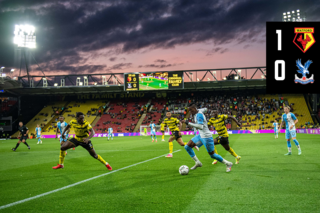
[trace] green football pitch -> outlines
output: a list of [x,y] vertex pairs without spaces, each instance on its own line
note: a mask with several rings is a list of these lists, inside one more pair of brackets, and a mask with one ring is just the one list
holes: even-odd
[[[148,81],[148,78],[143,78],[143,84],[141,78],[139,80],[139,90],[157,90],[168,89],[168,81],[162,80],[155,78],[150,77]],[[161,88],[160,86],[161,83]]]
[[[298,156],[296,147],[292,144],[293,156],[284,156],[287,150],[284,134],[279,134],[279,139],[274,139],[273,134],[230,135],[230,144],[237,154],[242,156],[240,164],[233,166],[230,173],[225,173],[225,165],[220,163],[212,165],[212,160],[206,152],[204,147],[194,152],[203,163],[203,167],[190,172],[184,176],[180,175],[178,170],[181,165],[192,167],[194,163],[185,150],[175,142],[173,158],[169,159],[164,157],[168,152],[168,142],[161,142],[160,136],[157,143],[152,143],[150,137],[117,137],[112,141],[108,141],[104,138],[93,138],[92,142],[97,153],[101,155],[113,167],[113,171],[109,171],[98,161],[92,158],[82,147],[78,147],[74,150],[69,150],[64,163],[65,169],[53,170],[52,166],[57,165],[59,154],[59,141],[52,139],[43,139],[43,144],[37,145],[35,139],[27,141],[31,147],[31,151],[22,143],[15,153],[11,149],[16,144],[17,140],[0,141],[0,212],[95,212],[319,212],[320,206],[320,164],[319,160],[320,136],[303,134],[297,134],[302,150],[302,155]],[[218,144],[217,148],[220,155],[226,159],[234,162],[234,158]],[[183,136],[183,141],[189,141],[192,136]]]

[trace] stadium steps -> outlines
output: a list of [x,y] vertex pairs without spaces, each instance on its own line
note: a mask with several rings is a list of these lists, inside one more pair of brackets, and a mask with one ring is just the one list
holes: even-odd
[[140,130],[140,126],[142,123],[147,114],[145,113],[141,115],[141,117],[137,123],[133,131],[134,132],[138,132]]
[[[60,115],[56,115],[42,128],[42,132],[46,132],[48,128],[52,123],[53,121],[54,123],[55,119],[58,119]],[[59,113],[62,114],[63,114],[66,109],[67,105],[71,102],[67,102],[64,106],[64,110],[61,112]]]
[[[99,120],[102,116],[101,115],[97,115],[96,117],[91,124],[92,127],[95,127]],[[103,112],[108,112],[110,108],[109,106],[110,102],[109,101],[106,105],[106,109],[103,111],[101,112],[105,113]]]
[[284,97],[288,100],[289,104],[294,103],[293,108],[294,109],[293,112],[294,114],[298,114],[297,119],[298,117],[298,122],[296,125],[296,127],[300,127],[301,125],[305,125],[306,122],[308,122],[312,123],[313,121],[307,105],[303,95],[299,95],[287,95]]
[[[29,137],[31,133],[34,133],[35,135],[35,129],[37,125],[37,124],[41,123],[46,125],[54,116],[51,115],[54,114],[52,107],[56,107],[60,108],[65,105],[66,102],[65,101],[63,102],[58,102],[54,104],[49,104],[43,108],[42,109],[37,115],[32,118],[29,122],[24,125],[27,126],[29,130]],[[19,133],[19,131],[18,131],[11,136],[13,137],[17,137]],[[45,114],[48,114],[48,116],[45,116]],[[35,119],[39,119],[40,120],[35,120]],[[48,121],[45,121],[46,120]]]

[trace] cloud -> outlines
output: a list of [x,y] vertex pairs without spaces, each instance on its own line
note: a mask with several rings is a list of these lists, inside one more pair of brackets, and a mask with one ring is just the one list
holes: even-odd
[[153,62],[157,63],[166,63],[166,60],[158,59]]
[[118,63],[120,64],[116,64],[107,69],[108,71],[117,70],[121,70],[129,68],[132,66],[132,63]]
[[[213,44],[207,54],[222,54],[229,50],[224,45],[231,44],[241,44],[245,45],[264,42],[265,26],[266,21],[281,21],[282,12],[298,8],[305,12],[311,21],[320,21],[320,2],[316,0],[309,0],[303,1],[303,6],[299,0],[288,1],[264,0],[257,1],[253,0],[241,1],[220,0],[214,1],[156,0],[152,1],[144,0],[139,1],[123,0],[116,0],[96,1],[86,0],[78,1],[74,0],[60,1],[38,0],[2,0],[0,4],[0,48],[0,58],[2,66],[9,67],[13,65],[14,46],[11,41],[15,23],[21,23],[27,20],[35,25],[37,30],[37,47],[34,51],[35,57],[40,64],[50,64],[51,68],[55,70],[68,66],[78,67],[70,64],[80,63],[83,67],[91,59],[83,57],[84,53],[93,55],[100,50],[110,51],[107,55],[110,60],[120,54],[128,54],[146,50],[174,48],[178,45],[185,45],[208,42]],[[177,64],[166,64],[162,65],[155,62],[154,64],[140,65],[159,68],[172,66]],[[70,60],[63,60],[66,56]]]
[[114,61],[118,58],[116,57],[112,57],[108,59],[110,60],[109,61],[113,62]]
[[171,67],[181,65],[184,63],[180,63],[176,64],[176,63],[174,64],[151,64],[143,65],[139,65],[138,68],[161,68],[159,69],[164,68]]

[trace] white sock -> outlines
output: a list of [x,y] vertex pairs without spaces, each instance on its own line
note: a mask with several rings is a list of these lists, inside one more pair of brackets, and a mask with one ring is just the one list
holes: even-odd
[[300,145],[297,145],[298,150],[302,149],[300,147]]
[[291,147],[288,147],[288,152],[291,152]]
[[197,157],[196,155],[193,157],[192,158],[196,163],[199,162],[200,162]]
[[223,159],[222,163],[226,165],[228,165],[230,162],[224,159]]

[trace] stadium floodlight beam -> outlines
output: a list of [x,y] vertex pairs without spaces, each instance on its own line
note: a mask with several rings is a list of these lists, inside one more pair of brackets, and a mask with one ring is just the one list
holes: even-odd
[[36,48],[36,40],[35,31],[35,27],[31,25],[15,25],[14,38],[14,44],[17,44],[18,47],[31,48]]
[[234,79],[237,80],[239,79],[239,76],[235,76]]

